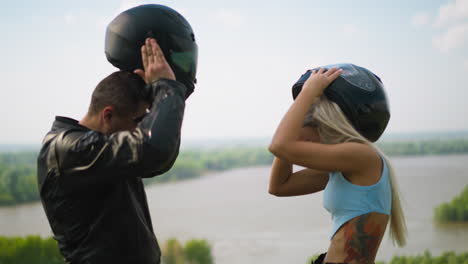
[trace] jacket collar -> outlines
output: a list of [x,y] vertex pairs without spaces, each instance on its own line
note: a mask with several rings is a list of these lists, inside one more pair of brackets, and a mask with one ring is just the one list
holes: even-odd
[[69,129],[76,129],[80,130],[89,131],[90,129],[84,126],[80,125],[78,121],[74,119],[66,117],[60,116],[56,116],[55,120],[52,126],[52,130]]

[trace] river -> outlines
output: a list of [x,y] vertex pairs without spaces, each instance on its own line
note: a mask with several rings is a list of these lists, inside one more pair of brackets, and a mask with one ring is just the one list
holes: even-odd
[[[168,238],[175,237],[183,242],[192,238],[200,238],[207,239],[213,247],[213,253],[217,263],[226,264],[251,263],[305,263],[307,258],[313,254],[326,251],[331,224],[330,215],[322,208],[322,194],[283,198],[274,197],[268,194],[269,166],[237,169],[208,175],[195,180],[148,186],[147,193],[156,234],[161,244]],[[427,248],[434,256],[449,250],[457,252],[468,252],[468,225],[451,225],[443,226],[435,225],[432,220],[434,207],[441,203],[452,200],[468,183],[468,155],[447,155],[445,156],[399,157],[392,158],[402,194],[409,232],[408,245],[404,248],[394,247],[386,234],[376,259],[387,261],[394,255],[411,255],[422,254]],[[30,234],[49,236],[51,233],[40,202],[13,207],[0,208],[0,234],[7,236],[22,236]]]

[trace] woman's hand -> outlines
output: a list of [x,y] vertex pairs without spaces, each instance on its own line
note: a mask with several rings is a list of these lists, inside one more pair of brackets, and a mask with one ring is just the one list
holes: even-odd
[[135,70],[134,72],[144,79],[147,84],[149,84],[163,78],[166,79],[175,80],[175,74],[166,60],[162,51],[155,39],[151,38],[147,38],[145,44],[141,48],[142,59],[144,70],[140,69]]
[[322,95],[325,88],[329,86],[334,80],[340,76],[343,71],[344,70],[340,69],[334,67],[329,70],[327,72],[325,68],[320,68],[318,71],[314,70],[303,86],[303,90],[312,90],[314,95],[318,96]]
[[[269,151],[279,158],[297,164],[291,161],[296,159],[289,154],[292,152],[296,153],[295,149],[298,144],[302,146],[306,142],[302,142],[301,132],[305,132],[303,127],[305,115],[312,105],[323,92],[326,87],[342,73],[342,70],[335,68],[330,69],[326,73],[324,68],[322,68],[318,71],[314,71],[304,84],[303,88],[281,121],[272,139],[272,141],[269,147]],[[316,142],[320,142],[320,140],[317,133]]]

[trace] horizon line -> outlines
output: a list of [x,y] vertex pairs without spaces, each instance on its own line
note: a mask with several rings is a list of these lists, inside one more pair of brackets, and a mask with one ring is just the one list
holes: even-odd
[[[405,137],[421,137],[425,138],[429,137],[447,137],[456,135],[457,136],[468,136],[468,130],[456,130],[452,131],[428,131],[406,132],[390,132],[386,134],[382,135],[379,141],[382,140],[388,140],[396,137],[402,139]],[[212,143],[218,143],[221,141],[226,141],[226,143],[244,143],[247,141],[262,141],[269,140],[272,136],[254,136],[252,137],[206,137],[182,138],[182,142],[186,144],[199,143],[206,141],[216,141]],[[0,142],[0,146],[4,147],[9,146],[25,147],[28,146],[40,146],[42,142]]]

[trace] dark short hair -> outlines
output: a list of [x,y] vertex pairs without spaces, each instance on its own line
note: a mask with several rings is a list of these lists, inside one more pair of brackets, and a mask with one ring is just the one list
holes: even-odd
[[118,115],[127,115],[135,112],[138,106],[142,102],[146,102],[148,101],[144,93],[145,82],[141,77],[133,73],[124,71],[118,71],[111,74],[98,83],[93,92],[90,105],[88,110],[90,114],[95,114],[102,110],[105,106],[114,106]]

